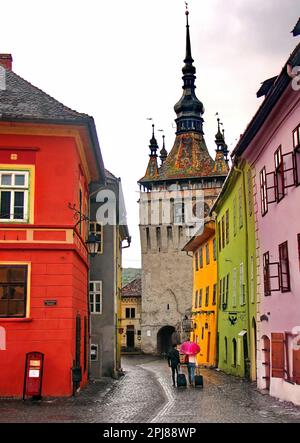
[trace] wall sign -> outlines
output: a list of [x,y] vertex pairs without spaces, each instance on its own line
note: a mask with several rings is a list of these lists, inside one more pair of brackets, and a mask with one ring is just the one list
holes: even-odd
[[57,300],[44,300],[44,305],[47,306],[56,306],[57,304]]

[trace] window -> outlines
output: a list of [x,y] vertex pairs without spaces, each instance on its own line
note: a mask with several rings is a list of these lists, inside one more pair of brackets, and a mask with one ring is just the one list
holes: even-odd
[[236,196],[233,201],[233,224],[234,236],[236,236],[237,232],[237,203]]
[[102,314],[102,281],[90,281],[89,286],[90,309],[90,312],[96,314]]
[[293,132],[293,143],[295,158],[295,166],[296,178],[295,176],[296,181],[296,185],[299,186],[300,184],[300,124]]
[[230,275],[228,274],[226,277],[226,290],[224,304],[226,305],[226,309],[228,304],[229,288],[229,279]]
[[126,319],[133,318],[135,318],[135,308],[127,308],[126,307],[125,312]]
[[216,261],[217,259],[217,249],[216,244],[216,240],[214,237],[213,242],[213,260]]
[[227,276],[223,278],[222,287],[222,306],[223,310],[226,310],[227,306],[228,297],[229,285],[229,273]]
[[263,256],[263,265],[264,283],[264,295],[266,296],[270,296],[271,294],[270,274],[269,261],[269,252],[266,252]]
[[252,179],[252,173],[251,169],[249,169],[247,174],[248,184],[248,198],[249,214],[250,218],[252,216],[253,208],[253,196]]
[[210,263],[210,259],[209,248],[209,244],[206,244],[205,248],[206,250],[206,265],[209,265]]
[[217,291],[217,284],[214,284],[213,289],[213,296],[212,305],[216,305]]
[[207,307],[209,304],[209,285],[206,289],[205,305]]
[[200,269],[204,268],[203,267],[203,249],[202,246],[199,250],[199,261]]
[[225,248],[225,216],[223,216],[222,219],[222,248]]
[[228,350],[227,337],[225,337],[224,340],[225,353],[224,354],[224,362],[227,363],[228,354]]
[[28,222],[28,205],[29,183],[29,172],[15,171],[0,171],[0,221],[17,221]]
[[237,344],[236,339],[233,339],[232,343],[233,349],[232,348],[233,352],[232,355],[233,359],[232,362],[232,366],[235,367],[237,366]]
[[218,222],[218,228],[219,244],[219,251],[221,251],[222,247],[222,237],[221,228],[221,224],[222,223]]
[[167,236],[169,245],[171,245],[173,241],[173,234],[172,227],[167,227]]
[[266,171],[265,166],[262,171],[260,173],[260,178],[261,198],[261,207],[262,215],[264,215],[268,212],[267,195],[267,188]]
[[219,309],[221,309],[222,297],[223,285],[223,281],[222,278],[219,282]]
[[253,303],[255,302],[254,295],[254,258],[255,257],[251,256],[250,263],[250,299],[251,303]]
[[194,306],[197,310],[198,307],[198,289],[195,293]]
[[243,211],[242,194],[242,187],[240,187],[238,194],[239,216],[239,227],[242,228],[243,226]]
[[241,306],[245,305],[245,292],[244,275],[244,265],[242,262],[240,265],[240,302]]
[[27,266],[0,266],[0,317],[25,317],[26,315],[27,284]]
[[161,230],[158,226],[158,228],[156,228],[157,245],[157,247],[160,252],[161,246]]
[[198,251],[195,255],[195,268],[197,272],[199,269],[199,256]]
[[95,235],[97,239],[100,243],[99,245],[98,254],[102,254],[103,252],[103,226],[100,224],[96,222],[90,222],[89,225],[89,232],[90,236],[91,234]]
[[226,212],[226,242],[228,245],[229,241],[229,208]]
[[290,292],[291,288],[290,283],[290,274],[289,263],[288,246],[288,242],[285,242],[279,246],[280,269],[280,282],[281,292],[285,293],[286,292]]
[[237,270],[235,267],[233,270],[233,284],[232,301],[232,306],[235,307],[237,306]]
[[281,145],[277,150],[274,155],[275,161],[275,178],[276,178],[275,182],[276,188],[276,196],[277,202],[279,202],[283,199],[285,194],[284,189],[284,169],[282,153]]
[[96,344],[91,344],[90,349],[90,360],[93,361],[98,361],[98,345]]
[[148,250],[151,249],[151,245],[150,234],[150,228],[146,228],[146,234],[147,248]]
[[296,149],[300,147],[300,123],[297,128],[293,131],[293,145],[294,149]]
[[202,303],[203,293],[203,289],[200,289],[199,300],[199,306],[197,307],[202,308]]

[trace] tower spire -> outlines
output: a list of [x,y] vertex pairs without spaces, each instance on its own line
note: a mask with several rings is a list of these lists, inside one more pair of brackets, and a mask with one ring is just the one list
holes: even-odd
[[166,159],[167,159],[168,153],[165,147],[165,135],[161,136],[163,137],[163,146],[160,152],[161,165],[163,165]]
[[183,74],[183,94],[181,98],[174,108],[177,115],[176,123],[177,123],[177,134],[189,132],[194,132],[203,133],[203,120],[202,116],[204,112],[204,107],[201,101],[199,101],[195,93],[196,68],[193,64],[194,60],[192,57],[191,43],[190,36],[189,13],[186,2],[186,52],[184,62],[184,66],[182,70]]

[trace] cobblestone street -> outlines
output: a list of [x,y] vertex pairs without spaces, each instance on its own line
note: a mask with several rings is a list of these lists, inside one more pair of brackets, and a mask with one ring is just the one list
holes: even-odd
[[47,423],[55,422],[126,423],[203,423],[207,422],[220,423],[300,423],[300,409],[290,404],[281,402],[258,392],[253,384],[223,374],[214,370],[203,370],[205,386],[203,390],[191,387],[181,390],[172,387],[170,371],[165,360],[157,360],[151,357],[134,356],[123,358],[123,367],[126,374],[119,380],[104,379],[99,382],[91,384],[74,398],[44,400],[40,402],[5,400],[0,401],[0,423],[24,422]]

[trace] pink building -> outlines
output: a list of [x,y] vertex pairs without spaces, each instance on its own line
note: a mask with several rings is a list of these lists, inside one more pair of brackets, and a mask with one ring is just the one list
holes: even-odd
[[266,96],[262,104],[241,138],[234,152],[238,156],[242,156],[252,167],[254,179],[254,196],[256,211],[257,273],[258,280],[257,293],[257,382],[259,388],[268,390],[272,396],[300,405],[300,80],[292,76],[295,66],[300,66],[300,45],[298,45],[288,60],[279,76],[265,81],[258,93],[258,97]]

